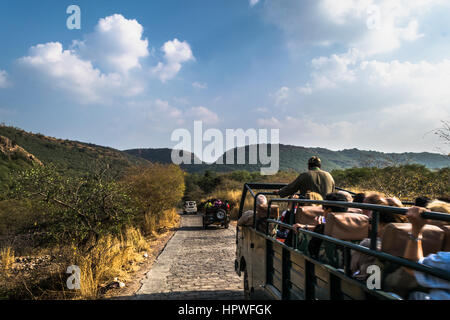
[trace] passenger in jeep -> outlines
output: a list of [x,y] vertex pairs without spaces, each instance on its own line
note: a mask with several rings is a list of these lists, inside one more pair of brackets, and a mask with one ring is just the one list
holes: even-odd
[[[369,276],[366,271],[368,266],[376,264],[376,258],[372,256],[367,255],[357,251],[351,251],[351,270],[354,278],[361,280],[365,280]],[[379,219],[377,241],[377,250],[381,250],[383,233],[386,226],[390,223],[396,223],[403,222],[403,219],[398,215],[388,212],[379,212]],[[371,238],[366,238],[359,243],[359,245],[369,248],[371,247]]]
[[305,196],[307,191],[310,191],[318,193],[324,198],[328,193],[334,192],[335,188],[335,183],[333,178],[330,173],[325,171],[321,170],[321,160],[317,157],[311,157],[308,162],[308,171],[300,174],[295,180],[288,185],[277,191],[276,192],[279,196],[283,198],[294,194],[299,191],[302,196]]
[[[424,257],[422,245],[422,230],[427,221],[421,217],[421,214],[427,210],[425,208],[413,207],[408,210],[407,216],[412,225],[412,230],[409,236],[408,243],[403,256],[407,259],[412,260],[431,267],[442,269],[446,271],[450,271],[450,252],[441,251]],[[406,271],[414,276],[419,285],[430,290],[428,292],[414,291],[409,296],[409,300],[450,300],[450,282],[440,279],[424,273],[405,268]]]

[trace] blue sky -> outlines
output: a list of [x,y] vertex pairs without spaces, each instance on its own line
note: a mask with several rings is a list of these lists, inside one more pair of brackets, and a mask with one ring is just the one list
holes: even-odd
[[[450,118],[450,4],[442,0],[332,0],[278,1],[273,0],[107,1],[64,1],[60,0],[22,1],[1,0],[0,8],[0,121],[27,130],[61,138],[74,139],[122,149],[142,147],[173,147],[176,143],[170,140],[171,133],[178,128],[192,129],[194,120],[202,120],[205,127],[224,129],[273,128],[280,129],[280,143],[333,149],[356,148],[391,152],[422,151],[436,152],[443,144],[428,132]],[[66,8],[73,3],[81,8],[81,30],[68,30]]]

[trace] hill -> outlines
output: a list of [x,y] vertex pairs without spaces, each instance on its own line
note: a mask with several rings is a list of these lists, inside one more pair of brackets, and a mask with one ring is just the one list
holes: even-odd
[[29,168],[34,165],[38,165],[43,166],[42,162],[33,155],[28,152],[23,148],[14,143],[13,141],[6,137],[0,135],[0,181],[7,179],[12,171],[23,168]]
[[[134,149],[123,151],[126,153],[135,157],[139,157],[154,163],[171,164],[172,162],[171,153],[172,155],[172,149],[166,148],[158,148],[156,149]],[[205,163],[204,163],[192,153],[184,151],[191,160],[191,164],[181,164],[180,167],[184,170],[190,172],[202,171],[204,167]],[[196,165],[194,164],[196,161],[201,163],[201,165]]]
[[[443,155],[425,152],[421,153],[386,153],[375,151],[369,151],[354,149],[348,149],[340,151],[334,151],[323,148],[308,148],[296,146],[279,144],[280,164],[280,170],[284,171],[288,170],[303,171],[307,169],[307,161],[310,157],[315,155],[321,157],[323,168],[329,171],[336,169],[343,169],[355,167],[383,167],[404,164],[418,164],[423,165],[430,169],[438,169],[446,167],[450,167],[450,157]],[[199,165],[182,165],[183,169],[189,172],[199,172],[207,170],[222,172],[227,172],[237,170],[258,171],[262,164],[222,165],[216,162],[212,164],[203,163]],[[171,149],[140,149],[139,153],[132,150],[124,151],[136,156],[141,156],[150,161],[155,161],[165,163],[171,162]],[[234,163],[238,163],[236,162],[238,151],[244,151],[247,164],[248,162],[249,146],[229,150],[220,157],[225,164],[226,154],[234,152]]]
[[145,159],[135,157],[131,155],[112,148],[104,147],[91,144],[74,141],[58,139],[38,134],[30,133],[17,128],[5,126],[0,126],[0,136],[9,140],[11,145],[17,146],[17,150],[24,150],[26,154],[21,151],[17,155],[21,153],[26,156],[19,157],[2,151],[3,170],[9,166],[17,168],[29,166],[30,155],[44,165],[53,164],[56,168],[62,172],[73,174],[83,173],[93,170],[100,165],[108,164],[113,172],[117,173],[126,167],[133,165],[147,163]]

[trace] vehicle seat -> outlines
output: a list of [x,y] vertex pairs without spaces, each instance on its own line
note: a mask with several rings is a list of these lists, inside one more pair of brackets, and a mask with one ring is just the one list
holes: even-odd
[[362,209],[356,208],[348,208],[348,209],[347,211],[351,213],[356,213],[360,214],[364,213],[362,211]]
[[[254,211],[252,210],[247,210],[249,211],[245,211],[239,219],[237,223],[238,226],[253,226],[254,222],[253,221]],[[265,219],[267,215],[267,206],[259,206],[261,207],[257,207],[257,211],[256,213],[257,219],[265,220]],[[279,207],[276,205],[272,205],[271,208],[271,213],[270,217],[274,219],[278,219],[279,213]]]
[[450,252],[450,225],[444,225],[446,226],[441,226],[441,228],[444,232],[444,239],[443,244],[442,251],[445,251]]
[[[383,233],[382,242],[382,251],[392,255],[402,257],[405,251],[408,239],[408,232],[411,232],[412,227],[410,223],[391,223],[386,225]],[[423,234],[422,247],[424,256],[441,251],[444,240],[444,230],[436,226],[427,224],[423,228]]]
[[318,224],[318,223],[315,219],[315,217],[319,216],[324,215],[324,212],[322,208],[317,206],[304,206],[298,208],[295,218],[295,223],[298,223],[304,225],[310,225],[314,226]]
[[332,213],[334,212],[326,214],[326,221],[325,225],[324,234],[341,240],[346,240],[351,241],[362,240],[368,237],[369,229],[369,217],[365,215],[361,214],[348,212],[338,213]]

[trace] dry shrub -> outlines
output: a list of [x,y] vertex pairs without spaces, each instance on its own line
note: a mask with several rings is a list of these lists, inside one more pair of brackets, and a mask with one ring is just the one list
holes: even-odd
[[178,224],[180,218],[175,208],[164,210],[161,215],[156,215],[148,213],[144,217],[142,228],[146,235],[153,237],[157,237],[159,233],[163,232],[174,227]]
[[106,236],[100,239],[97,244],[88,254],[74,251],[74,260],[80,268],[80,298],[85,299],[93,299],[98,298],[100,288],[117,277],[123,281],[127,280],[128,272],[133,271],[135,263],[143,260],[142,256],[142,252],[149,249],[149,245],[140,231],[135,228],[127,228],[120,237]]
[[[79,297],[83,299],[93,299],[98,298],[100,288],[104,286],[116,277],[123,281],[128,280],[130,271],[135,271],[137,262],[143,261],[143,257],[142,253],[150,249],[149,243],[138,228],[130,227],[124,231],[120,237],[106,236],[100,239],[96,246],[87,254],[80,253],[74,250],[74,260],[80,268],[81,275],[80,276],[81,288]],[[161,215],[157,216],[148,215],[148,225],[144,226],[155,237],[160,233],[176,226],[179,222],[179,216],[175,209],[164,210]]]
[[8,271],[14,262],[15,260],[15,256],[14,252],[11,247],[5,247],[0,249],[0,265],[2,272],[8,272]]

